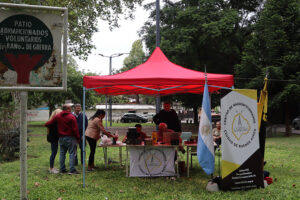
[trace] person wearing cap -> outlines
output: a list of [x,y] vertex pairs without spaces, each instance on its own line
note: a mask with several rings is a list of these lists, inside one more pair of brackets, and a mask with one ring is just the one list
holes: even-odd
[[69,104],[64,104],[62,109],[63,111],[56,115],[44,125],[47,127],[49,127],[54,124],[57,124],[57,130],[59,135],[60,153],[60,173],[67,173],[66,166],[65,168],[65,163],[66,153],[69,152],[69,160],[70,170],[69,174],[80,174],[76,171],[75,164],[75,159],[77,143],[78,143],[80,139],[79,132],[76,119],[72,113],[71,112],[71,105]]
[[[138,139],[141,140],[145,140],[147,138],[151,138],[149,135],[148,137],[146,133],[142,131],[142,126],[141,124],[137,124],[135,125],[136,129],[136,130],[139,135]],[[125,136],[122,141],[124,143],[126,142],[127,136]]]

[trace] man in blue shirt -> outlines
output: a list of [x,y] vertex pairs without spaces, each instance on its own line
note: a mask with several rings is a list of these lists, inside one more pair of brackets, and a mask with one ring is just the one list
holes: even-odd
[[[82,141],[83,138],[81,137],[84,136],[83,129],[83,113],[81,111],[81,105],[79,104],[75,104],[74,106],[74,110],[73,114],[75,117],[76,118],[79,131],[80,136],[80,140],[79,145],[81,153],[81,164],[83,164],[83,156]],[[85,131],[88,125],[88,120],[86,115],[84,116],[85,122]],[[76,158],[75,163],[78,164],[78,160],[77,155],[76,153]]]

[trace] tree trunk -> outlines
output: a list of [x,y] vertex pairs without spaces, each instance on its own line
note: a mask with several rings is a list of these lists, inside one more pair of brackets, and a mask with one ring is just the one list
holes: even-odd
[[197,125],[199,124],[198,119],[198,109],[196,105],[194,108],[193,106],[194,118],[194,124]]
[[140,103],[139,96],[137,93],[136,98],[136,104],[139,104]]
[[49,110],[49,119],[52,113],[55,109],[55,104],[54,104],[50,102],[48,102],[48,105],[47,103]]
[[15,92],[11,92],[11,96],[12,95],[15,107],[15,110],[13,114],[13,121],[12,123],[14,128],[20,128],[20,92],[14,91]]
[[290,136],[291,134],[290,120],[289,113],[289,106],[288,102],[285,102],[285,136]]

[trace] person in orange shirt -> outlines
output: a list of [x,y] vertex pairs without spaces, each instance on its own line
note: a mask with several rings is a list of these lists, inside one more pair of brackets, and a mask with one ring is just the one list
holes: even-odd
[[159,142],[163,142],[163,132],[174,132],[174,130],[166,128],[168,127],[166,123],[160,123],[158,127],[157,137],[157,141]]
[[[168,129],[168,127],[166,123],[160,123],[158,129],[157,136],[157,140],[158,142],[162,142],[163,140],[163,132],[171,132],[171,133],[175,131],[171,129]],[[179,144],[178,149],[183,153],[185,153],[185,150],[182,145],[182,140],[180,136],[179,139]]]

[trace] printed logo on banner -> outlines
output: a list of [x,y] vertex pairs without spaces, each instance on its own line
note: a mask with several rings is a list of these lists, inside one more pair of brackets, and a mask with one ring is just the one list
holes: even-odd
[[230,105],[225,114],[224,119],[224,133],[230,144],[237,148],[243,148],[249,145],[254,138],[254,137],[257,132],[257,128],[255,128],[256,124],[256,119],[251,108],[247,105],[246,104],[241,102],[237,102]]
[[248,134],[250,130],[250,126],[249,121],[241,114],[243,113],[239,113],[234,116],[234,117],[232,125],[232,132],[236,139],[239,140],[243,135],[247,135]]
[[157,175],[162,174],[165,170],[167,165],[167,161],[165,153],[159,149],[149,149],[146,151],[141,152],[138,160],[139,162],[139,168],[144,174],[149,175]]

